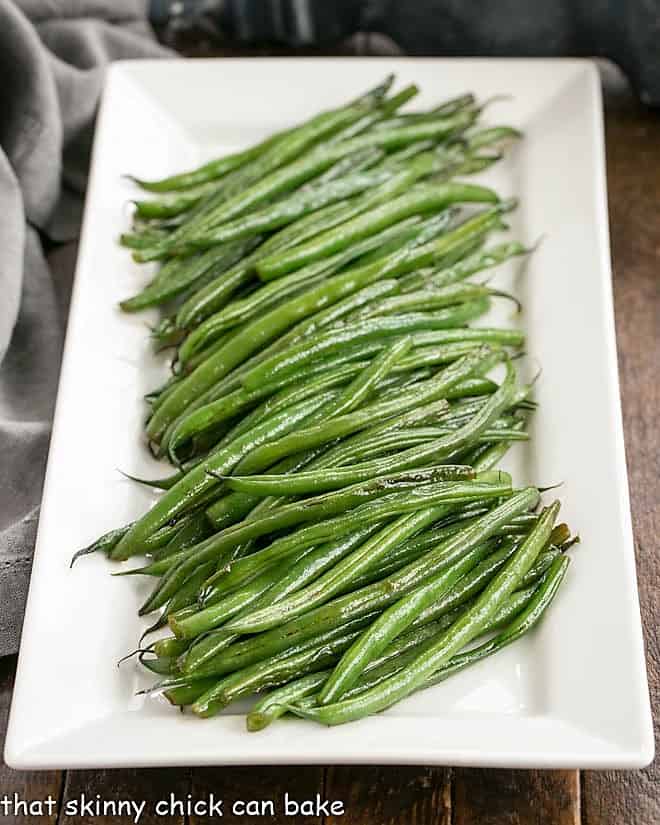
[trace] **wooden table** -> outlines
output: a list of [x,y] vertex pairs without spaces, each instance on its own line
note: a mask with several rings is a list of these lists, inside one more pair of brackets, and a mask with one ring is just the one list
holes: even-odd
[[[45,772],[15,772],[0,766],[0,795],[17,793],[21,799],[43,799],[51,794],[59,801],[58,812],[42,818],[2,816],[2,823],[93,823],[97,825],[130,819],[68,817],[65,811],[66,800],[99,794],[105,799],[146,799],[153,809],[139,821],[144,825],[185,825],[211,821],[197,816],[155,817],[152,803],[172,792],[184,800],[189,792],[197,800],[210,792],[227,799],[279,799],[287,790],[294,798],[309,799],[319,793],[325,798],[344,801],[345,816],[237,818],[225,813],[222,822],[316,825],[576,825],[655,825],[660,822],[660,769],[657,762],[646,770],[629,772],[491,770],[414,767],[325,767],[232,768]],[[660,115],[643,110],[617,76],[606,82],[607,153],[616,317],[623,409],[641,599],[644,619],[652,699],[656,705],[660,696],[660,641],[657,622],[660,561],[656,554],[660,523],[658,484],[660,469]],[[0,731],[4,731],[11,695],[15,658],[0,659]],[[626,709],[612,708],[614,714]]]

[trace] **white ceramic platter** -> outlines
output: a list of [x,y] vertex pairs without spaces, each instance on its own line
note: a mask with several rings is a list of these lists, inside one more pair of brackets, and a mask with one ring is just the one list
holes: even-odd
[[[653,744],[636,582],[620,412],[611,289],[601,101],[597,72],[589,62],[510,60],[250,60],[124,62],[111,67],[100,113],[26,617],[6,750],[7,763],[17,768],[283,763],[409,763],[533,767],[637,767],[651,761]],[[528,242],[545,238],[523,275],[512,266],[496,280],[515,290],[523,302],[529,353],[543,366],[530,442],[511,457],[518,484],[562,482],[563,518],[581,533],[583,540],[549,618],[530,637],[433,689],[418,694],[382,715],[330,730],[300,721],[283,721],[258,734],[246,734],[243,716],[236,711],[207,722],[179,714],[161,702],[134,696],[147,680],[131,663],[118,670],[115,662],[133,647],[144,625],[135,615],[149,584],[110,576],[111,565],[102,557],[85,558],[69,571],[71,553],[106,530],[135,518],[148,507],[151,495],[122,479],[116,468],[139,473],[161,472],[142,445],[143,395],[161,380],[166,366],[151,353],[146,325],[156,317],[121,315],[116,302],[134,292],[148,277],[115,242],[127,222],[127,200],[136,193],[122,172],[157,178],[251,143],[273,131],[351,98],[393,71],[401,83],[416,82],[423,89],[415,105],[425,106],[469,89],[483,99],[503,92],[512,96],[489,107],[486,120],[519,125],[526,137],[485,179],[505,195],[516,194],[522,203],[511,219],[514,235]],[[491,320],[512,323],[510,305],[501,302]]]

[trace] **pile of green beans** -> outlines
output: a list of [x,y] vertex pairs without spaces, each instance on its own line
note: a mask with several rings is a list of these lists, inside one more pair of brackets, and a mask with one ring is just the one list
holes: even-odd
[[153,453],[174,466],[159,479],[130,479],[162,491],[155,504],[140,519],[106,533],[75,556],[101,552],[116,562],[146,555],[147,561],[115,574],[147,577],[154,586],[139,612],[149,623],[142,637],[160,636],[138,651],[141,664],[160,679],[150,690],[201,717],[212,717],[239,697],[261,694],[247,717],[248,730],[259,731],[287,713],[332,726],[377,712],[499,651],[534,628],[552,602],[566,573],[574,537],[558,518],[559,502],[543,507],[537,486],[518,487],[499,464],[512,443],[527,440],[526,419],[536,407],[514,366],[526,343],[521,330],[472,324],[505,294],[484,282],[482,272],[532,251],[517,241],[492,241],[517,203],[464,178],[489,167],[521,133],[509,126],[482,126],[483,106],[469,93],[414,114],[399,111],[418,91],[413,85],[391,94],[392,77],[352,101],[192,170],[158,180],[131,179],[146,193],[135,200],[133,226],[120,239],[138,262],[160,261],[155,277],[120,306],[127,312],[159,308],[163,315],[151,331],[157,348],[171,351],[171,377],[149,395],[145,438]]

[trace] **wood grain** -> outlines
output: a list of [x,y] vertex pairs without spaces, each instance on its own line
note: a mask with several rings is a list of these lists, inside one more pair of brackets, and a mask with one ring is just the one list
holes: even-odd
[[[15,772],[8,768],[2,759],[0,763],[0,798],[7,794],[13,801],[14,793],[22,801],[46,801],[49,797],[59,802],[62,785],[62,773],[54,771],[35,772],[31,771]],[[3,751],[16,662],[16,657],[0,658],[0,746]],[[27,811],[25,815],[21,812],[4,816],[4,810],[0,808],[0,821],[5,825],[29,825],[37,820]],[[57,820],[56,808],[52,815],[48,814],[46,808],[38,821],[44,825],[54,825]]]
[[580,798],[579,773],[575,771],[539,771],[460,769],[455,771],[454,784],[454,814],[453,825],[580,825]]
[[[321,825],[322,817],[305,813],[297,816],[287,816],[284,807],[284,798],[287,793],[290,799],[300,804],[306,801],[316,800],[316,795],[324,793],[324,768],[309,766],[285,766],[263,768],[255,767],[194,769],[192,777],[192,798],[205,799],[212,793],[226,801],[222,821],[226,825],[243,825],[251,821],[261,821],[273,825]],[[263,801],[273,803],[274,816],[266,808],[263,816],[249,816],[247,804],[252,801],[256,803]],[[199,825],[218,821],[202,816],[191,816],[189,825]],[[232,806],[238,801],[245,803],[245,807],[232,811]]]
[[159,816],[157,805],[162,801],[168,804],[172,793],[176,799],[185,802],[190,791],[190,774],[188,769],[143,769],[76,771],[68,771],[66,776],[58,825],[112,825],[116,823],[130,823],[134,821],[134,816],[120,808],[121,816],[116,816],[111,807],[97,816],[95,809],[90,814],[83,809],[82,804],[95,801],[98,797],[102,801],[114,803],[121,801],[145,802],[145,808],[139,820],[140,825],[184,825],[187,821],[184,810],[179,814],[177,809],[172,816],[167,815]]
[[381,825],[451,825],[451,770],[444,768],[403,767],[374,767],[341,766],[328,768],[325,792],[328,798],[343,800],[347,812],[342,816],[330,816],[325,821],[325,825],[366,825],[370,823]]

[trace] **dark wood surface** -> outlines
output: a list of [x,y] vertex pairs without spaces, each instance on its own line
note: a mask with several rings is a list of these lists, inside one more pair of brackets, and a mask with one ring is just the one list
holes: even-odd
[[[0,795],[17,793],[21,799],[45,799],[49,794],[58,800],[58,812],[42,818],[0,815],[3,823],[56,822],[60,824],[130,822],[130,817],[73,817],[66,814],[66,801],[78,799],[81,793],[106,799],[156,800],[174,793],[180,798],[204,799],[210,793],[230,799],[278,799],[287,791],[295,799],[310,799],[317,795],[345,803],[345,815],[266,816],[261,818],[235,817],[225,810],[224,823],[263,821],[275,825],[294,822],[298,825],[550,825],[657,825],[660,821],[660,772],[657,759],[647,770],[630,772],[485,770],[417,767],[239,768],[45,772],[14,772],[0,765]],[[660,642],[657,625],[660,566],[657,550],[660,521],[658,485],[660,462],[660,116],[639,106],[616,76],[606,82],[607,154],[615,304],[623,410],[640,589],[653,707],[658,707],[660,684]],[[14,658],[0,660],[0,733],[5,729],[13,682]],[[152,810],[139,821],[148,825],[199,825],[212,820],[202,815],[157,817]]]

